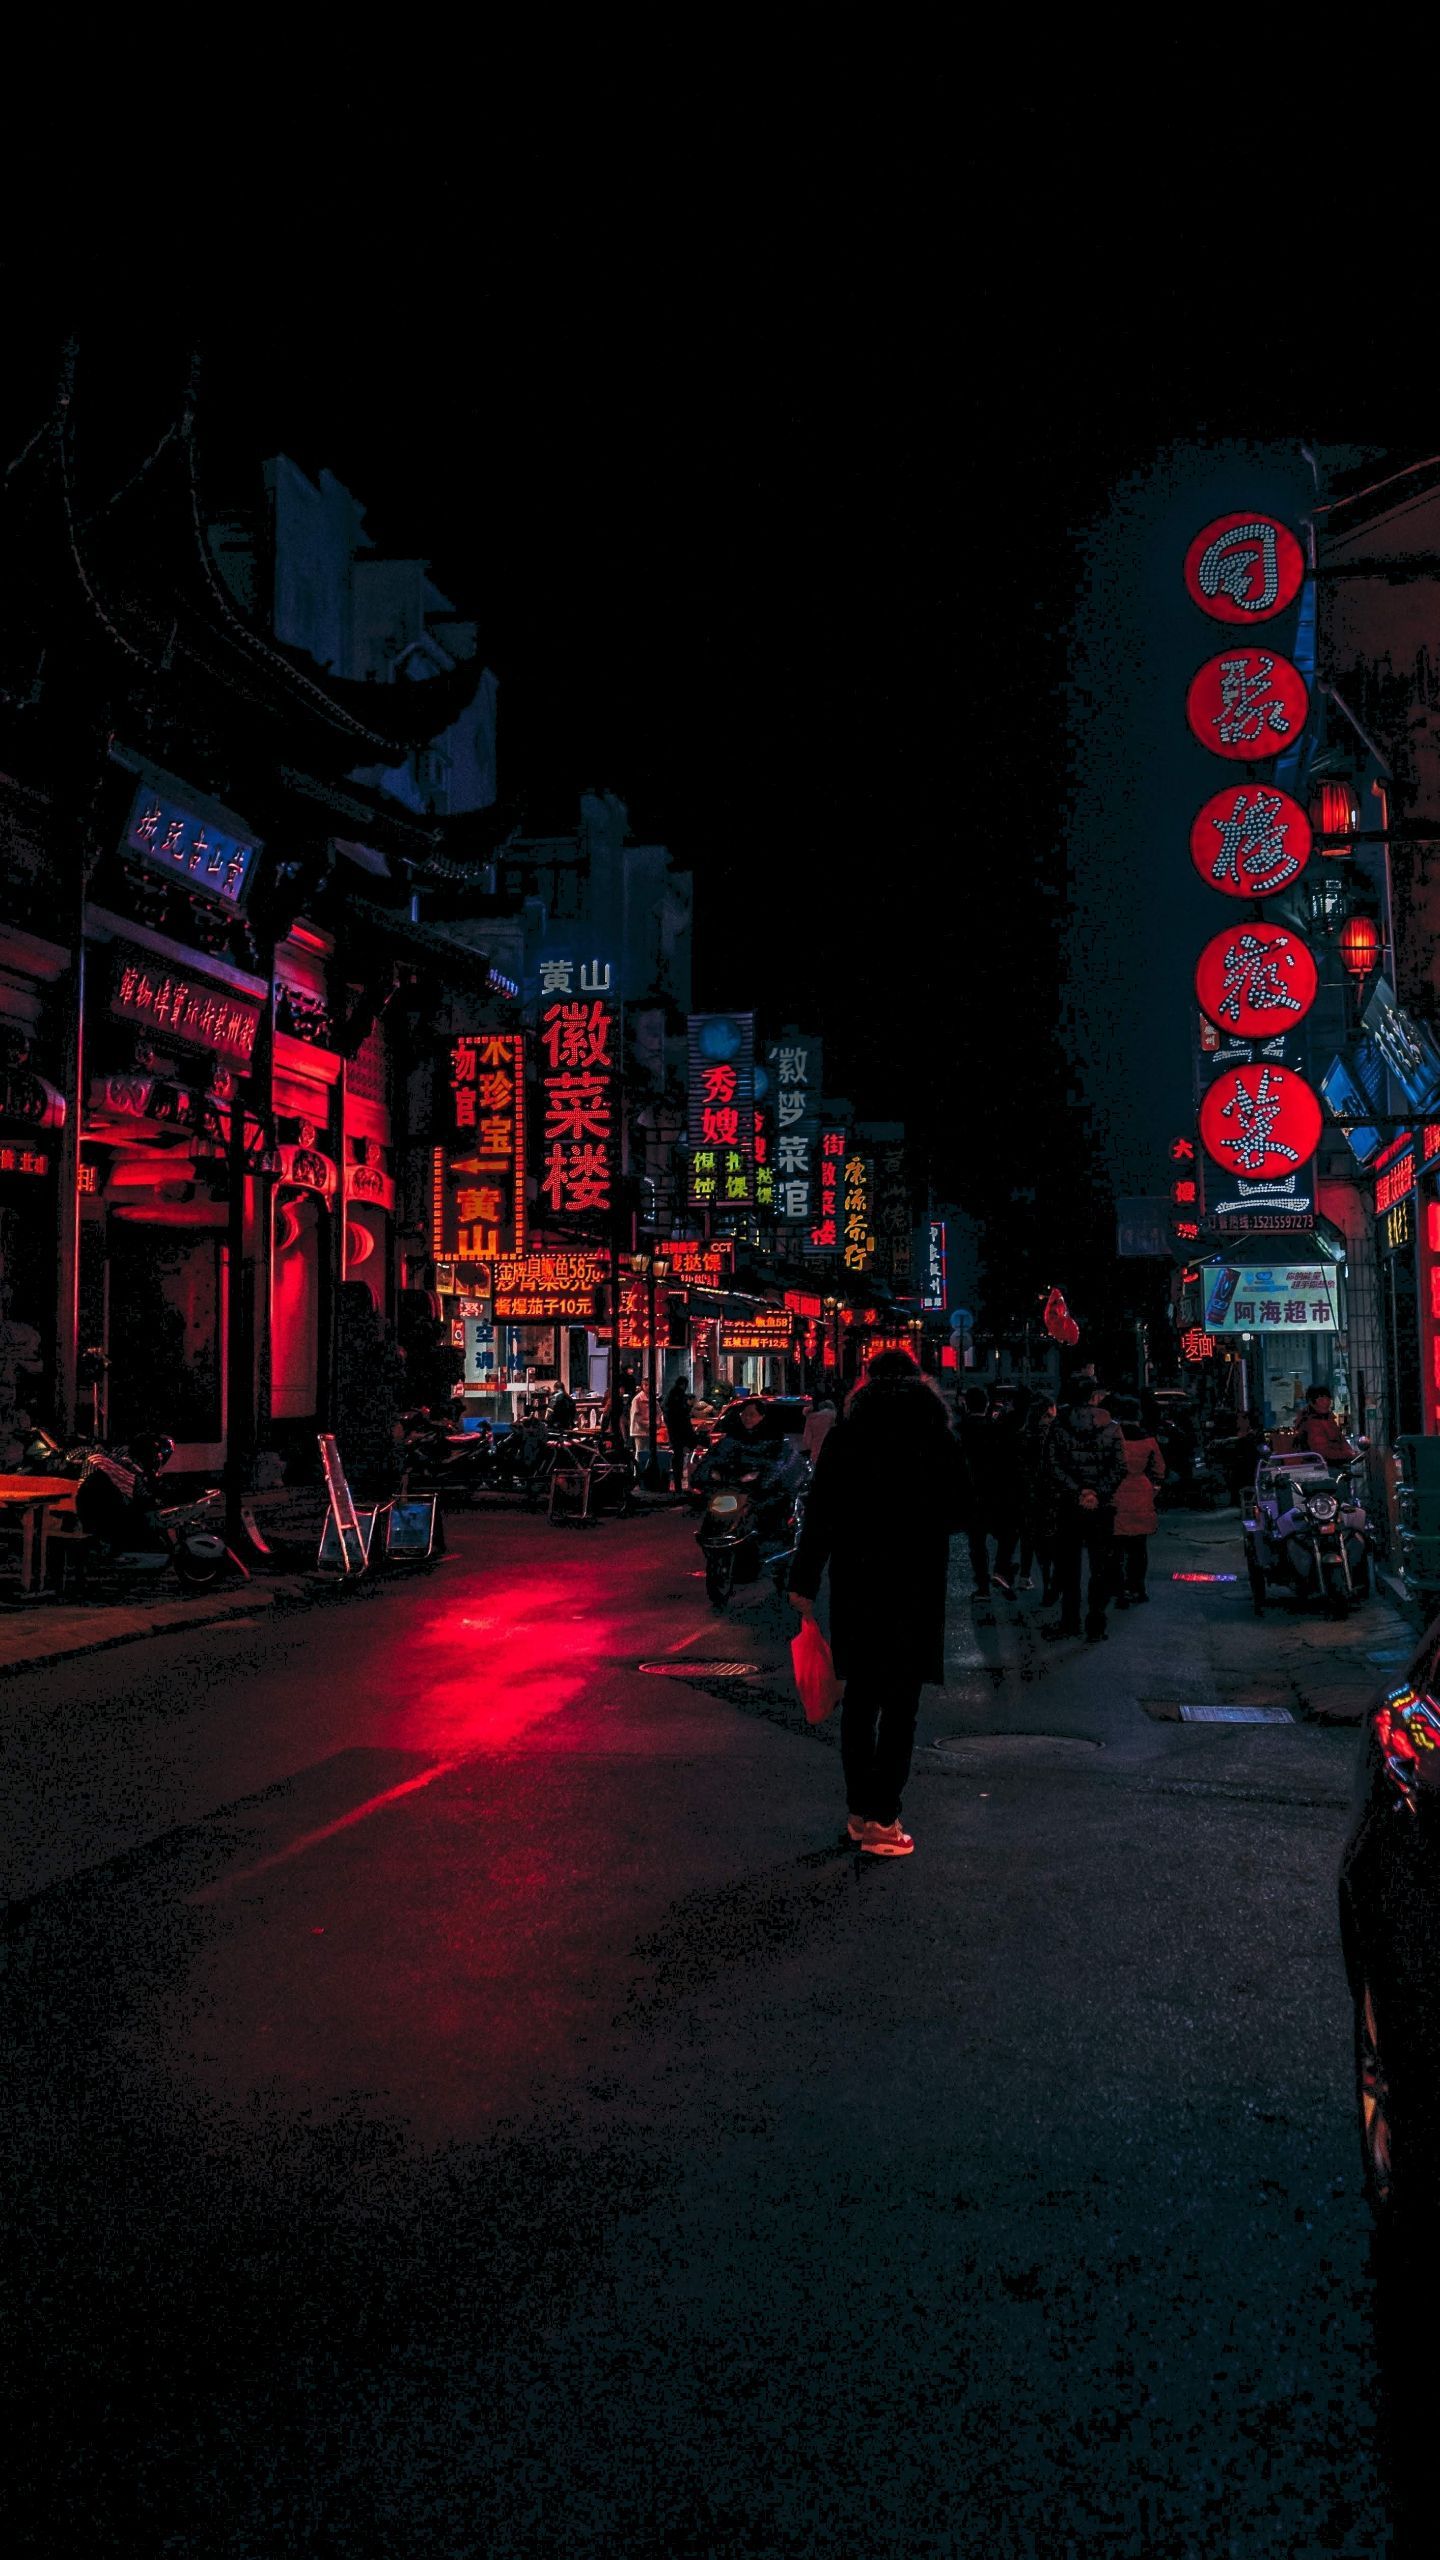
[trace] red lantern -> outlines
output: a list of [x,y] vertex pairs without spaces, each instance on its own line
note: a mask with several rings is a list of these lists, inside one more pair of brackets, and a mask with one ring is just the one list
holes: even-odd
[[[1353,838],[1360,820],[1352,785],[1347,782],[1326,781],[1320,784],[1311,797],[1311,818],[1316,833],[1323,837]],[[1353,847],[1348,842],[1323,846],[1321,850],[1330,855],[1347,856]]]
[[1192,679],[1186,697],[1186,717],[1193,735],[1212,753],[1230,760],[1252,761],[1273,757],[1298,738],[1308,714],[1308,690],[1299,669],[1289,659],[1262,649],[1239,645],[1203,664]]
[[1305,563],[1300,543],[1287,527],[1268,517],[1241,511],[1212,521],[1191,542],[1184,561],[1185,584],[1193,602],[1212,619],[1238,624],[1266,621],[1292,604],[1303,582]]
[[1279,788],[1251,780],[1215,793],[1199,810],[1190,829],[1190,854],[1195,867],[1207,884],[1233,897],[1258,900],[1290,885],[1306,867],[1312,848],[1312,822],[1299,802]]
[[1204,1096],[1199,1119],[1200,1136],[1208,1154],[1230,1173],[1261,1183],[1282,1179],[1314,1154],[1323,1124],[1320,1103],[1310,1087],[1299,1075],[1267,1063],[1248,1066],[1219,1076]]
[[1289,930],[1266,921],[1249,925],[1239,924],[1215,936],[1200,955],[1195,974],[1195,990],[1202,1011],[1218,1028],[1242,1039],[1269,1039],[1299,1023],[1312,1007],[1318,987],[1318,969],[1308,946]]
[[1380,956],[1380,937],[1375,920],[1365,916],[1354,916],[1347,921],[1339,934],[1339,948],[1342,962],[1347,971],[1358,980],[1366,977],[1376,965]]

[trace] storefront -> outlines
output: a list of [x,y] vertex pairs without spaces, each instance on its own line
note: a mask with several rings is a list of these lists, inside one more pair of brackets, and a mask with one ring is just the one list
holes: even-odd
[[1345,1362],[1343,1238],[1322,1228],[1268,1235],[1237,1235],[1223,1250],[1200,1258],[1200,1329],[1220,1355],[1237,1351],[1245,1373],[1245,1401],[1267,1428],[1288,1429],[1313,1385],[1330,1390],[1343,1417],[1350,1409],[1350,1382]]

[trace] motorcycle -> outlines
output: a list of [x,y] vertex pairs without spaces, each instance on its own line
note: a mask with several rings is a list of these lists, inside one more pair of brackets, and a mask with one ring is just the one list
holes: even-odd
[[799,1538],[810,1469],[802,1456],[793,1450],[783,1458],[733,1442],[728,1451],[711,1453],[703,1486],[704,1506],[696,1536],[704,1561],[707,1598],[717,1610],[726,1607],[736,1582],[754,1582],[764,1569],[773,1573],[777,1595],[785,1589],[786,1570]]
[[75,1510],[81,1528],[104,1544],[119,1571],[141,1574],[172,1571],[185,1589],[206,1589],[230,1575],[249,1581],[250,1570],[221,1535],[224,1495],[216,1488],[187,1503],[160,1508],[157,1479],[174,1454],[174,1442],[164,1435],[138,1435],[126,1455],[118,1455],[93,1442],[78,1441],[65,1447],[38,1430],[25,1445],[20,1472],[70,1478],[76,1483]]
[[1271,1454],[1267,1448],[1261,1456],[1253,1492],[1241,1502],[1246,1568],[1255,1613],[1260,1616],[1273,1589],[1306,1600],[1321,1600],[1330,1614],[1340,1616],[1371,1595],[1374,1541],[1364,1503],[1356,1494],[1354,1476],[1362,1462],[1359,1457],[1333,1471],[1322,1457],[1307,1451]]
[[507,1447],[514,1434],[497,1435],[486,1420],[473,1433],[457,1434],[446,1421],[427,1409],[416,1409],[402,1416],[407,1481],[417,1490],[472,1501],[479,1492],[507,1487],[513,1475],[513,1455]]

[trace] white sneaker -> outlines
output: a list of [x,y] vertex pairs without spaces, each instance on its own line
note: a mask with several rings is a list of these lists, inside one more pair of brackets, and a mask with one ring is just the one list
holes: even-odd
[[1035,1585],[1032,1576],[1022,1574],[1017,1577],[1014,1587],[1017,1592],[1028,1592],[1034,1589]]

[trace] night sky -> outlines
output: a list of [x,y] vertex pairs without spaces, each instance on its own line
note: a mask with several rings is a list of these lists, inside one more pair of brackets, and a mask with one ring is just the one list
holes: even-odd
[[67,327],[81,336],[76,426],[135,461],[171,415],[194,337],[204,348],[202,423],[218,498],[250,459],[279,448],[353,487],[382,546],[428,554],[500,678],[501,792],[525,795],[527,829],[569,826],[582,786],[617,790],[641,839],[665,841],[698,878],[698,997],[824,1026],[832,1075],[873,1116],[903,1116],[933,1150],[937,1180],[964,1193],[966,1109],[1003,1091],[1006,1045],[1025,1036],[1028,987],[986,965],[993,930],[1033,843],[1072,842],[1082,1073],[1120,1186],[1148,1187],[1150,1150],[1184,1102],[1184,1055],[1171,1006],[1199,904],[1167,775],[1176,712],[1160,678],[1174,636],[1156,581],[1208,510],[1255,494],[1195,444],[1363,433],[1367,420],[1328,381],[1309,331],[1321,280],[1297,277],[1259,347],[1242,304],[1203,296],[1215,211],[1156,133],[1119,163],[1090,153],[1060,91],[974,115],[915,41],[829,57],[824,83],[803,60],[696,85],[675,54],[670,97],[604,67],[582,103],[428,89],[423,117],[395,104],[404,86],[381,69],[339,98],[338,149],[317,148],[313,99],[268,112],[235,192],[128,189],[104,208],[47,178],[46,224],[6,258],[14,357],[4,402],[13,451]]

